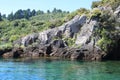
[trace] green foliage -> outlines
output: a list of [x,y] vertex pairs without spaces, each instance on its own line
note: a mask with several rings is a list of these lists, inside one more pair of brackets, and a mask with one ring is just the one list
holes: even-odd
[[49,22],[47,23],[49,23],[48,27],[51,28],[57,27],[63,24],[64,22],[61,20],[53,20]]
[[2,17],[4,19],[6,19],[6,14],[3,14]]
[[8,15],[7,19],[11,21],[15,19],[14,18],[13,12],[9,14]]
[[73,18],[77,15],[81,15],[84,14],[88,15],[88,14],[90,11],[84,8],[79,8],[81,9],[78,9],[75,11],[71,13],[66,16],[65,21],[68,21]]
[[12,35],[9,40],[11,42],[15,41],[15,40],[19,39],[19,35]]
[[19,26],[20,21],[16,20],[17,21],[13,21],[13,24],[12,22],[13,26]]
[[116,43],[115,42],[115,38],[113,37],[114,35],[117,31],[115,28],[115,27],[118,23],[117,21],[116,23],[116,18],[109,10],[105,10],[105,12],[104,10],[100,16],[99,15],[99,20],[100,28],[97,32],[97,36],[100,36],[100,38],[97,43],[97,45],[101,47],[102,50],[106,52],[110,51],[109,48],[113,48],[114,47]]
[[101,5],[101,2],[99,1],[93,1],[92,4],[91,9],[92,7],[92,9],[97,7]]
[[61,19],[67,15],[69,13],[57,13],[55,14],[51,13],[47,14],[49,13],[43,13],[45,14],[38,15],[30,18],[30,20],[34,20],[45,21],[49,21],[57,19]]
[[[42,14],[44,16],[45,14],[49,15],[47,14],[50,14],[50,11],[48,9],[47,13],[45,13],[45,12],[40,10],[36,11],[34,9],[31,11],[30,9],[24,10],[21,9],[17,10],[14,14],[12,13],[8,14],[8,15],[7,19],[11,21],[13,20],[20,19],[24,19],[22,18],[29,19],[34,16],[39,15],[41,16]],[[69,13],[65,11],[60,10],[62,9],[56,9],[55,7],[51,13],[53,15],[54,17],[54,13],[56,15],[57,14],[61,15],[62,13],[63,15]],[[45,18],[43,17],[42,17],[44,21],[44,18],[45,20],[48,16],[49,17],[48,15],[47,17],[45,16]],[[50,17],[50,18],[51,18],[52,17]]]
[[117,18],[112,14],[111,14],[109,10],[106,10],[105,12],[104,10],[100,16],[100,19],[99,19],[101,27],[102,27],[110,31],[114,31],[115,29],[115,27],[117,23],[115,18]]
[[3,43],[5,44],[0,44],[0,49],[2,50],[7,49],[11,49],[13,47],[12,44],[13,43]]
[[100,1],[94,1],[92,4],[91,8],[95,8],[99,6],[111,6],[114,11],[120,4],[120,0],[102,0]]
[[102,13],[102,11],[100,9],[96,8],[94,8],[91,13],[91,17],[93,18],[97,18],[95,17],[99,18]]
[[120,4],[120,0],[102,0],[102,4],[105,5],[107,4],[111,6],[114,11]]
[[71,12],[73,13],[68,14],[66,18],[65,17],[65,21],[69,21],[70,19],[74,18],[75,14],[76,15],[78,14],[75,12]]
[[[15,19],[14,14],[12,13],[8,15],[8,19],[10,20],[6,20],[5,18],[5,20],[0,22],[0,43],[4,43],[5,45],[1,44],[3,45],[0,44],[0,46],[6,48],[8,47],[5,47],[6,43],[10,43],[13,42],[18,39],[28,34],[36,32],[36,33],[47,29],[59,26],[63,24],[64,23],[63,18],[69,13],[63,12],[58,12],[58,10],[56,14],[50,13],[48,14],[46,13],[34,16],[32,16],[29,20],[24,18],[22,18],[20,19]],[[16,13],[16,16],[18,18],[18,17],[21,18],[19,17],[21,16],[17,14],[18,13],[20,13],[24,11],[25,10],[20,10]],[[35,11],[32,11],[32,14],[35,15]],[[8,45],[9,47],[9,44],[7,44]]]
[[25,47],[26,46],[22,45],[15,44],[14,46],[15,48],[19,48],[24,49]]
[[97,44],[103,51],[108,52],[109,50],[109,48],[113,48],[116,43],[114,38],[111,36],[114,36],[114,33],[112,33],[116,31],[115,30],[111,30],[108,28],[101,27],[101,31],[100,29],[99,32],[97,32],[98,35],[96,36],[101,36],[101,39],[98,40]]
[[45,24],[43,21],[34,22],[36,21],[34,21],[30,23],[32,24],[30,25],[35,26],[39,26]]
[[40,15],[45,13],[44,12],[40,10],[39,9],[36,13],[36,15]]
[[112,42],[113,44],[113,40],[103,37],[99,40],[98,39],[97,45],[100,46],[103,51],[107,52],[108,50],[108,46],[113,45]]
[[74,46],[75,42],[75,39],[73,38],[64,38],[63,40],[67,42],[68,44],[68,46]]

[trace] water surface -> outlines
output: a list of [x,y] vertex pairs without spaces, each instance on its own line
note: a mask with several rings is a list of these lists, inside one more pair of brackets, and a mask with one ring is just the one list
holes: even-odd
[[43,59],[31,60],[24,60],[22,61],[10,59],[1,59],[0,62],[0,80],[120,80],[120,61],[114,61],[96,62],[88,62],[78,61],[60,60]]

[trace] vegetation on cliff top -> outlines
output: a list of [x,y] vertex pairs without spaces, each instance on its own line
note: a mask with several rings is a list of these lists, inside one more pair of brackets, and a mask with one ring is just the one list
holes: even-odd
[[93,8],[101,6],[111,6],[114,11],[120,4],[120,0],[102,0],[100,1],[94,1],[92,4],[91,8]]

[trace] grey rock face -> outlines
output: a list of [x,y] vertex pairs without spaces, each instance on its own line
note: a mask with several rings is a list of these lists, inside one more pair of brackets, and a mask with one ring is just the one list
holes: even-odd
[[70,21],[66,23],[65,24],[64,32],[67,38],[68,37],[73,37],[74,35],[74,33],[78,33],[81,27],[86,21],[87,17],[85,15],[79,16],[78,15],[74,17],[75,18]]
[[94,32],[97,27],[98,29],[98,25],[96,20],[92,20],[88,23],[84,24],[84,25],[81,29],[80,33],[78,35],[75,43],[78,45],[83,45],[90,41],[92,36],[93,36],[93,32]]
[[36,33],[28,35],[22,38],[21,38],[19,42],[22,42],[18,44],[21,44],[25,46],[27,46],[37,41],[39,41],[39,44],[46,44],[50,43],[53,39],[53,38],[57,37],[61,38],[64,33],[65,37],[73,37],[74,35],[74,33],[78,33],[80,29],[81,25],[82,25],[86,22],[86,18],[87,18],[85,15],[79,16],[78,15],[76,16],[70,21],[59,27],[53,28],[54,29],[49,29],[39,33]]
[[35,34],[28,35],[22,38],[21,40],[21,44],[25,46],[29,46],[28,45],[33,43],[36,42],[37,38],[38,40],[38,34],[37,33],[33,33]]

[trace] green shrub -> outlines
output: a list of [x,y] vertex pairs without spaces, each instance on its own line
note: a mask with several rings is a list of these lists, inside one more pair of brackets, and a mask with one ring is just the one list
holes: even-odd
[[39,26],[44,24],[44,22],[42,21],[38,22],[32,22],[31,25],[35,26]]
[[96,8],[94,8],[91,13],[91,17],[93,18],[100,17],[100,16],[102,13],[102,11],[100,9]]
[[14,48],[19,48],[24,49],[26,47],[24,45],[20,45],[16,44],[15,43]]
[[63,40],[67,42],[68,44],[68,46],[74,46],[75,42],[75,39],[73,38],[64,38]]
[[106,52],[108,51],[108,48],[111,44],[112,46],[113,41],[110,39],[103,37],[99,40],[98,39],[97,45],[100,46],[101,49]]
[[19,21],[15,20],[17,21],[13,21],[13,24],[12,22],[13,26],[19,26]]
[[25,27],[26,25],[26,23],[24,22],[22,22],[18,25],[21,27]]
[[101,5],[101,2],[99,1],[93,1],[92,4],[91,8],[95,8]]
[[5,44],[1,44],[0,47],[1,50],[6,49],[11,49],[13,47],[12,44],[13,43],[3,43]]
[[120,0],[103,0],[102,1],[101,0],[102,6],[106,6],[107,5],[111,6],[114,11],[120,4]]
[[18,35],[12,35],[9,40],[11,42],[15,41],[15,40],[19,39],[20,36]]
[[69,14],[65,17],[65,21],[68,21],[76,16],[78,14],[75,12],[73,12]]

